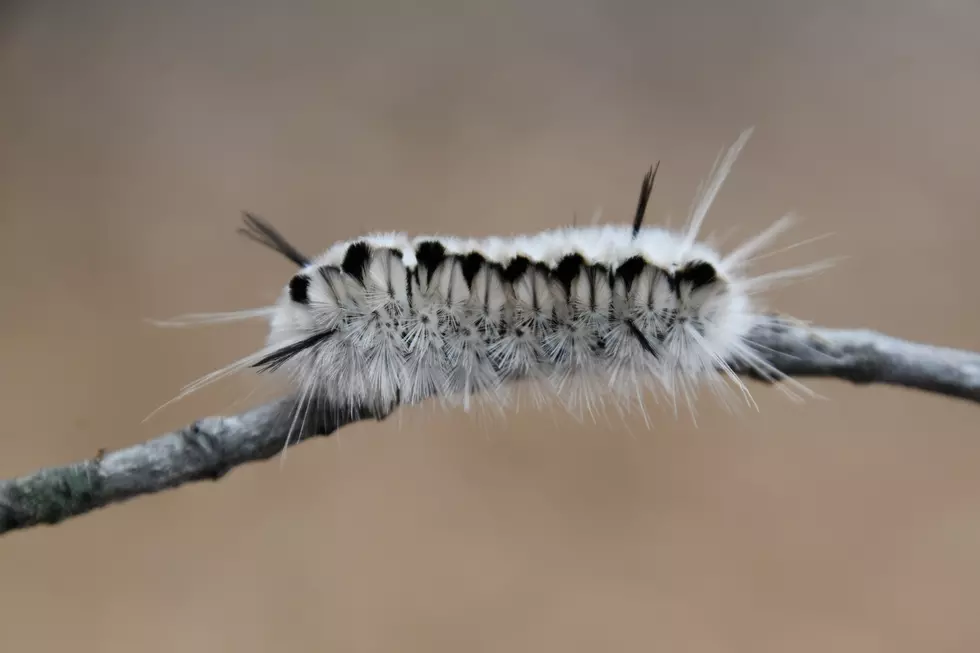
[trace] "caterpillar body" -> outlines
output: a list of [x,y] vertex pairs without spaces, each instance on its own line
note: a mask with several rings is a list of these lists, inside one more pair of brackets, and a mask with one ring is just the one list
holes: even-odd
[[753,297],[777,281],[807,274],[813,269],[800,268],[753,276],[746,269],[791,221],[788,216],[724,255],[697,239],[704,217],[751,130],[746,130],[718,161],[694,201],[687,226],[679,231],[644,226],[643,219],[657,169],[651,168],[643,180],[634,220],[626,224],[560,228],[529,235],[475,239],[378,233],[338,243],[319,256],[308,258],[262,219],[246,213],[244,234],[282,254],[299,267],[273,306],[250,311],[195,316],[198,322],[264,316],[271,322],[266,347],[187,386],[181,396],[232,372],[248,368],[285,373],[297,387],[300,405],[314,403],[342,411],[370,410],[374,415],[386,415],[399,405],[417,403],[432,397],[468,407],[475,399],[496,407],[507,406],[519,381],[530,383],[539,401],[557,395],[570,410],[592,409],[610,399],[616,406],[642,405],[645,394],[692,401],[701,386],[720,395],[736,387],[750,403],[751,395],[729,366],[733,360],[772,380],[786,380],[754,351],[749,333],[765,317]]

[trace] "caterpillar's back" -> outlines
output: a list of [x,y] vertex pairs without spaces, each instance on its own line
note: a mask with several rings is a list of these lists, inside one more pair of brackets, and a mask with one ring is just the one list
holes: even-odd
[[750,331],[763,318],[752,297],[775,280],[807,273],[801,269],[754,277],[745,272],[753,257],[790,223],[786,218],[724,256],[696,238],[712,200],[750,132],[746,131],[717,165],[696,200],[686,229],[677,232],[641,225],[656,170],[646,175],[632,224],[561,228],[530,235],[474,239],[389,233],[369,235],[333,245],[319,257],[308,258],[259,218],[246,214],[247,234],[278,251],[301,267],[284,287],[275,305],[260,312],[270,315],[270,332],[264,349],[202,380],[195,388],[231,371],[248,367],[286,373],[296,384],[301,401],[323,402],[338,410],[369,410],[377,414],[433,397],[468,405],[473,397],[504,406],[518,381],[530,381],[539,393],[552,392],[573,408],[591,407],[609,397],[621,405],[641,402],[646,391],[690,400],[700,385],[716,391],[730,381],[749,395],[728,365],[735,361],[773,379],[782,377],[755,353],[749,341]]

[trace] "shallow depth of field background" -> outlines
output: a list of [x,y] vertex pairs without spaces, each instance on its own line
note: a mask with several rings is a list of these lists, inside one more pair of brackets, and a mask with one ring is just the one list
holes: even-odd
[[[260,213],[310,252],[370,230],[502,235],[588,220],[600,205],[606,220],[629,220],[646,166],[662,159],[648,220],[682,222],[697,183],[744,126],[758,126],[707,221],[706,229],[738,241],[790,210],[806,219],[785,243],[833,232],[834,236],[770,259],[768,269],[843,255],[835,270],[770,296],[772,307],[829,326],[860,326],[945,345],[980,349],[977,246],[980,233],[980,4],[964,1],[781,1],[404,3],[27,1],[0,2],[0,478],[142,441],[200,416],[238,411],[274,395],[247,375],[215,386],[140,423],[183,384],[255,348],[264,336],[261,323],[161,331],[145,319],[262,305],[274,297],[293,269],[286,261],[234,234],[242,208]],[[65,523],[0,537],[0,649],[12,651],[413,651],[966,652],[980,648],[980,407],[962,402],[895,389],[812,382],[824,399],[794,405],[777,391],[752,385],[761,410],[729,414],[706,395],[696,418],[651,404],[652,432],[638,416],[580,423],[558,411],[520,411],[501,421],[425,406],[293,448],[286,460],[241,467],[223,480],[144,498]]]

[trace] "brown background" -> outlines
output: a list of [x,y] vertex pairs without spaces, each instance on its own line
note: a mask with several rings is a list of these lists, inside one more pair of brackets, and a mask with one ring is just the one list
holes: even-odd
[[[716,154],[750,124],[758,128],[709,218],[708,229],[746,235],[793,209],[807,219],[789,241],[832,232],[834,236],[773,259],[772,267],[846,255],[834,271],[771,296],[775,308],[831,326],[864,326],[935,343],[980,349],[980,308],[975,297],[980,227],[980,6],[973,2],[692,0],[671,3],[581,2],[406,3],[38,1],[0,4],[0,385],[0,477],[134,443],[204,415],[235,411],[268,397],[248,375],[211,388],[140,423],[184,383],[253,349],[264,335],[261,324],[160,331],[143,320],[261,305],[273,298],[292,268],[234,234],[241,208],[264,214],[310,251],[370,229],[506,234],[586,220],[601,205],[608,220],[628,220],[645,166],[663,159],[650,215],[679,220]],[[639,417],[581,424],[561,413],[522,411],[497,421],[428,406],[293,449],[287,459],[240,469],[221,482],[185,488],[0,540],[0,649],[98,651],[976,651],[980,646],[980,413],[977,406],[911,392],[814,381],[824,400],[795,405],[773,390],[753,386],[762,409],[731,415],[705,396],[697,420],[653,406],[656,428],[648,432]]]

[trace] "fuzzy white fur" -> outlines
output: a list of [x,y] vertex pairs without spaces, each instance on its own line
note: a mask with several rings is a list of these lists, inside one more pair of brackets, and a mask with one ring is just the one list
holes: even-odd
[[[687,227],[681,231],[623,225],[561,228],[530,235],[473,239],[438,236],[409,237],[399,233],[374,234],[336,244],[304,266],[284,288],[274,307],[241,313],[242,317],[269,316],[271,326],[265,348],[188,386],[182,395],[246,366],[280,370],[295,382],[301,400],[345,411],[366,408],[383,415],[399,404],[413,404],[432,397],[469,406],[475,398],[497,407],[506,406],[517,381],[531,382],[539,401],[552,392],[574,411],[589,410],[611,398],[617,406],[642,405],[645,392],[691,402],[700,386],[720,395],[732,382],[751,401],[747,391],[728,366],[731,361],[743,362],[772,379],[783,378],[754,353],[747,335],[762,316],[752,297],[779,280],[809,274],[813,267],[752,277],[746,270],[754,257],[791,223],[786,217],[725,256],[697,239],[705,215],[751,130],[747,130],[717,163],[693,204]],[[229,315],[213,315],[200,321],[224,321]],[[433,259],[432,246],[442,253]]]

